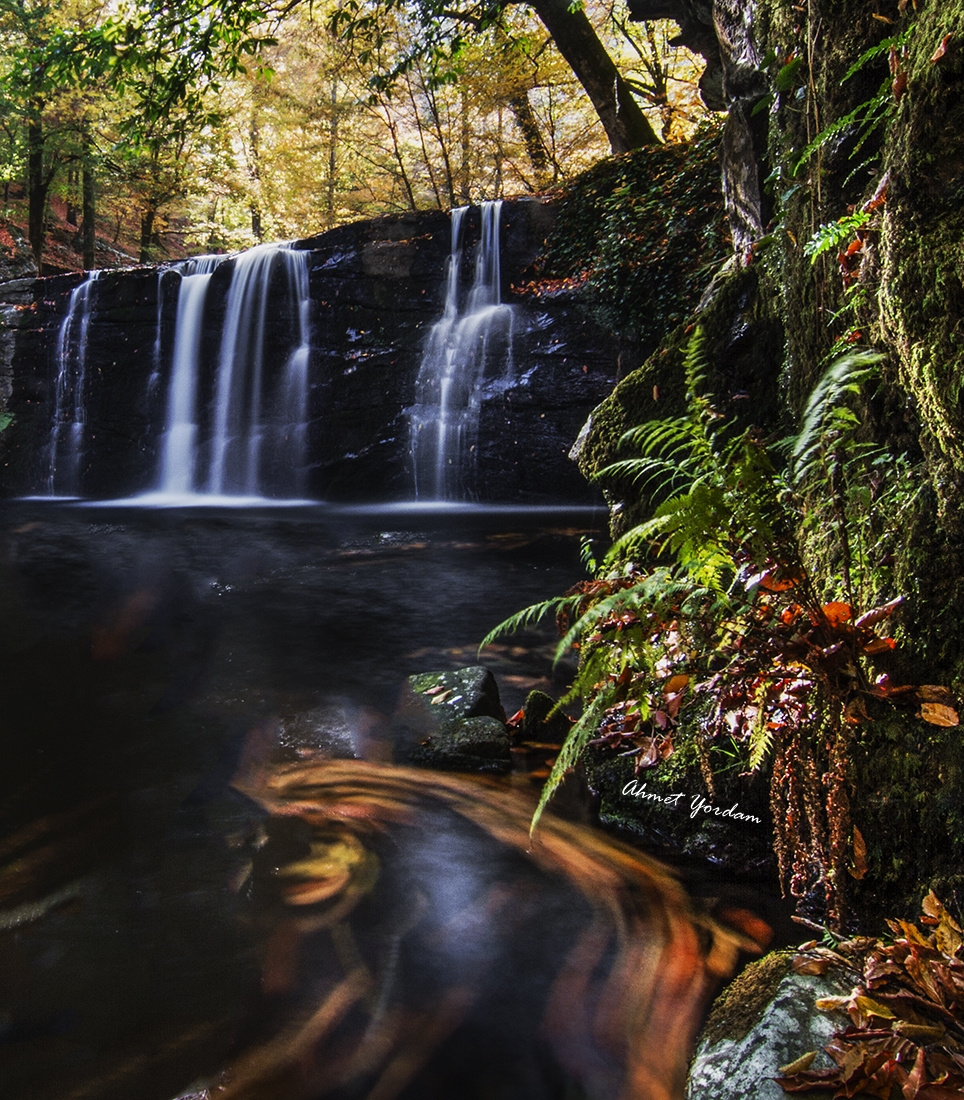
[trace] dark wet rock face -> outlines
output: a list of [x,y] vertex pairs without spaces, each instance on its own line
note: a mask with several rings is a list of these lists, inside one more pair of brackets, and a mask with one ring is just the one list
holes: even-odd
[[[302,478],[307,496],[335,501],[410,500],[414,486],[408,416],[428,333],[442,314],[451,219],[439,211],[356,222],[294,245],[307,254],[311,345],[308,373],[308,467]],[[584,501],[596,499],[566,455],[588,411],[610,390],[616,376],[619,348],[572,300],[532,303],[512,289],[528,282],[554,215],[552,207],[533,201],[505,202],[502,215],[502,301],[515,303],[512,371],[483,388],[472,497],[485,501]],[[80,495],[107,498],[136,494],[156,487],[161,437],[164,429],[180,275],[173,270],[143,268],[103,272],[90,287],[90,310],[86,328],[83,448],[78,462]],[[49,439],[56,401],[58,348],[71,295],[83,276],[66,275],[8,285],[0,315],[0,400],[16,419],[3,438],[2,489],[8,496],[49,492]],[[208,415],[215,401],[216,340],[234,264],[228,260],[214,271],[205,305],[198,398]],[[269,291],[267,314],[270,353],[265,365],[267,393],[282,372],[290,351],[292,319],[280,289]],[[477,209],[465,217],[464,268],[470,272],[481,227]]]
[[393,722],[397,756],[406,762],[447,770],[507,772],[511,765],[509,736],[495,678],[490,671],[480,665],[448,672],[428,673],[410,676],[406,684]]

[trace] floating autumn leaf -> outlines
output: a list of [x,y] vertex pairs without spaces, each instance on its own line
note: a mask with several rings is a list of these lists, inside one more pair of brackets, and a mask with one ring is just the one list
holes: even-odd
[[288,904],[298,906],[314,905],[345,894],[358,896],[371,888],[378,874],[378,860],[355,835],[346,832],[342,834],[322,835],[312,843],[305,858],[286,864],[277,871],[279,878],[300,880],[293,882],[286,882],[282,888],[283,897]]
[[951,728],[959,725],[959,715],[953,707],[938,703],[925,703],[921,705],[920,717],[930,724],[944,728]]

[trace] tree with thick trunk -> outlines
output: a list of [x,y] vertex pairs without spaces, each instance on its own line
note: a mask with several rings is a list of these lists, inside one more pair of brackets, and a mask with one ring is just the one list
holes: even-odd
[[570,5],[569,0],[530,0],[530,4],[589,97],[607,135],[613,153],[617,154],[658,143],[659,139],[582,8]]

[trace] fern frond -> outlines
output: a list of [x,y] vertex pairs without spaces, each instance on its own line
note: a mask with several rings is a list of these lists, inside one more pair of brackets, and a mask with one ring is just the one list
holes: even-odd
[[659,478],[658,492],[671,491],[673,482],[678,482],[681,476],[680,466],[665,459],[652,459],[632,458],[617,461],[597,472],[596,477],[618,476],[628,478],[636,488],[645,489]]
[[531,605],[512,615],[492,629],[483,639],[478,648],[479,654],[486,647],[502,636],[515,633],[532,627],[549,614],[557,615],[563,610],[574,610],[582,598],[579,594],[569,596],[553,597],[544,601]]
[[554,763],[549,776],[542,788],[537,806],[530,825],[530,835],[534,833],[542,814],[568,771],[574,766],[593,737],[607,709],[605,697],[599,695],[591,702],[572,728]]
[[597,601],[577,618],[558,642],[554,661],[558,662],[573,645],[577,641],[590,635],[595,629],[596,625],[615,613],[639,604],[639,589],[635,586],[621,589]]
[[832,138],[856,125],[863,129],[874,126],[882,120],[887,108],[889,91],[882,90],[872,98],[858,105],[852,110],[826,127],[804,148],[792,169],[792,175],[796,175],[818,149],[822,148]]
[[772,748],[773,742],[773,736],[767,722],[763,702],[764,689],[759,700],[759,709],[750,731],[749,744],[749,756],[747,768],[749,772],[756,772],[760,767]]
[[910,38],[914,27],[912,25],[899,34],[884,39],[880,42],[864,51],[858,59],[854,62],[840,81],[841,85],[845,83],[855,75],[870,61],[884,54],[889,54],[891,48],[898,49],[906,45]]
[[847,354],[833,361],[821,377],[811,393],[804,412],[800,431],[792,442],[790,453],[793,484],[799,485],[813,472],[830,417],[841,404],[845,395],[858,393],[862,384],[874,373],[875,366],[884,357],[879,353],[855,351]]

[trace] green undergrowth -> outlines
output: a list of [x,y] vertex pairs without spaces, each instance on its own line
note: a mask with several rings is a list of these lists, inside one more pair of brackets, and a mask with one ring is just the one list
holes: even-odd
[[728,255],[729,243],[723,204],[718,157],[720,125],[708,124],[689,142],[662,145],[608,159],[579,176],[566,190],[555,227],[549,237],[539,279],[531,288],[542,292],[568,280],[582,287],[584,299],[597,320],[612,331],[651,349],[666,332],[682,322],[697,304],[711,272]]
[[685,409],[680,415],[647,420],[623,434],[623,456],[599,474],[619,476],[648,507],[648,515],[618,538],[601,562],[587,561],[592,576],[563,595],[521,611],[494,630],[484,643],[553,613],[561,636],[558,655],[577,650],[580,670],[561,706],[580,702],[582,708],[542,794],[540,813],[567,771],[589,750],[614,752],[644,780],[695,756],[709,798],[730,797],[733,778],[767,774],[774,849],[783,885],[805,908],[839,927],[846,923],[852,886],[868,875],[867,843],[851,812],[850,794],[855,781],[855,739],[883,708],[918,709],[918,729],[957,725],[951,692],[942,686],[909,684],[894,677],[897,636],[894,615],[904,600],[888,590],[889,527],[871,519],[877,507],[895,524],[916,499],[917,487],[905,474],[906,458],[863,437],[859,403],[878,378],[880,355],[851,349],[828,362],[793,436],[779,443],[721,413],[707,386],[710,358],[704,331],[695,328],[684,352]]

